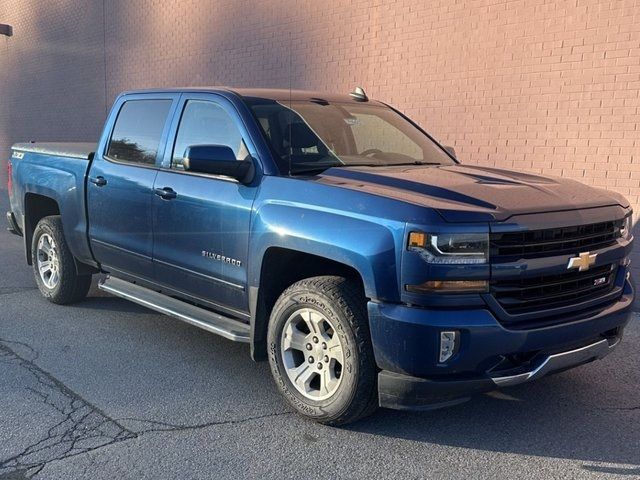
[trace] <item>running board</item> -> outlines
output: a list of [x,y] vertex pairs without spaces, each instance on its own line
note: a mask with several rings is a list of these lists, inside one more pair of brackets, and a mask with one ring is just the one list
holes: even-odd
[[250,342],[249,325],[225,316],[193,305],[133,283],[110,276],[100,282],[98,288],[119,297],[126,299],[155,311],[177,318],[190,324],[221,336],[233,341],[246,343]]

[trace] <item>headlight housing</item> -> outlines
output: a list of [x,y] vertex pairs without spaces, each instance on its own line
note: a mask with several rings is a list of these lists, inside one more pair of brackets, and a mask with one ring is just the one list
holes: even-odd
[[416,252],[428,263],[437,264],[484,264],[488,263],[489,258],[489,237],[488,233],[466,233],[444,234],[431,234],[413,231],[409,233],[408,250]]
[[630,239],[632,235],[633,222],[632,221],[632,215],[631,213],[622,219],[622,222],[619,228],[620,237],[626,240]]

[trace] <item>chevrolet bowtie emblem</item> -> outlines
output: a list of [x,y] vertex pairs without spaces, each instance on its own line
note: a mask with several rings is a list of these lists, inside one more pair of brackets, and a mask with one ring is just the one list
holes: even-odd
[[590,267],[595,264],[596,260],[597,254],[590,254],[590,252],[582,252],[576,257],[570,258],[568,264],[567,269],[571,269],[578,268],[580,272],[589,270]]

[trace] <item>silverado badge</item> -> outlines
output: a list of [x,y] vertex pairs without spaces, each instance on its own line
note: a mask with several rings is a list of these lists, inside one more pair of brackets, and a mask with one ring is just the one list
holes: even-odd
[[203,250],[201,253],[203,257],[214,260],[240,267],[242,264],[241,260],[239,260],[209,251]]
[[578,268],[580,272],[589,270],[590,267],[595,264],[597,254],[590,254],[590,252],[582,252],[576,257],[570,258],[568,264],[567,269],[571,269]]

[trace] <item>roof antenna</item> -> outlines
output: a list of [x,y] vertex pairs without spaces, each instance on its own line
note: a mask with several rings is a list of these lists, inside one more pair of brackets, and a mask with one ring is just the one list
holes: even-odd
[[366,94],[364,89],[360,86],[356,86],[353,91],[349,94],[355,101],[362,102],[367,102],[369,99]]
[[292,46],[291,27],[289,30],[289,120],[288,124],[289,136],[289,141],[288,176],[291,176],[292,170],[292,157],[293,153],[292,130],[293,115],[292,104]]

